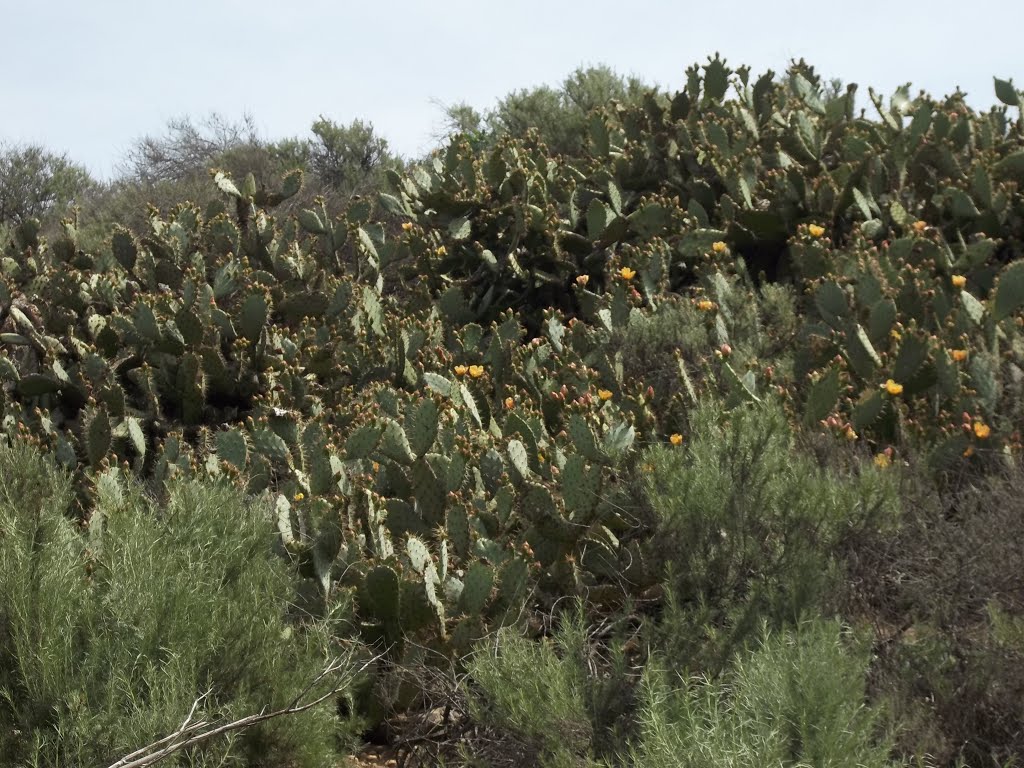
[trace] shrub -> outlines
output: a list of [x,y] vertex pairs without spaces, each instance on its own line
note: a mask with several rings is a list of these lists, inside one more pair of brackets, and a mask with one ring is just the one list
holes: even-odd
[[870,466],[858,476],[843,476],[820,468],[794,449],[792,433],[781,410],[771,405],[738,408],[726,414],[709,401],[692,411],[688,450],[667,446],[654,446],[644,453],[642,489],[654,529],[647,549],[663,576],[670,597],[665,620],[656,632],[658,642],[682,665],[691,663],[713,675],[763,620],[776,629],[821,610],[840,570],[831,552],[844,535],[896,515],[896,484],[882,471]]
[[505,629],[477,649],[468,666],[468,673],[476,688],[470,700],[470,710],[475,719],[514,735],[513,741],[518,741],[524,754],[534,754],[546,766],[580,765],[588,762],[593,732],[586,705],[584,676],[581,669],[558,653],[568,651],[563,640],[561,649],[551,642],[539,644],[518,636],[512,629]]
[[773,768],[777,766],[822,766],[860,768],[888,765],[889,741],[878,733],[880,713],[865,706],[865,672],[868,661],[866,653],[844,647],[837,623],[819,621],[776,635],[763,631],[759,649],[740,658],[721,681],[691,681],[676,689],[670,683],[672,674],[653,665],[645,672],[643,688],[642,733],[640,744],[632,751],[633,763],[646,768],[724,766],[730,768]]
[[[272,529],[265,511],[226,484],[172,483],[166,504],[159,506],[112,473],[100,476],[87,535],[80,534],[65,516],[73,495],[67,478],[33,450],[20,444],[0,448],[0,671],[0,751],[10,763],[52,766],[105,764],[178,729],[198,695],[211,691],[195,718],[210,721],[235,718],[288,705],[325,665],[325,641],[316,631],[298,632],[283,620],[291,589],[286,569],[272,552]],[[227,739],[209,741],[186,756],[190,765],[322,765],[333,755],[335,735],[342,735],[331,714],[321,707],[293,717],[273,720]]]
[[971,765],[1003,765],[1024,753],[1024,734],[1021,730],[1024,695],[1024,545],[1024,503],[1019,492],[1024,485],[1024,472],[1018,465],[988,477],[965,476],[959,483],[938,483],[913,464],[905,474],[901,496],[906,510],[898,531],[869,532],[849,546],[845,554],[850,575],[843,589],[845,614],[878,627],[877,659],[873,673],[873,695],[887,698],[904,727],[898,737],[900,748],[910,754],[928,755],[938,765],[951,765],[959,758]]

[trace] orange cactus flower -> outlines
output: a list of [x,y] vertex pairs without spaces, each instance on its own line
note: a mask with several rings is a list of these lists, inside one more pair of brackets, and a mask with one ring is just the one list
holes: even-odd
[[682,444],[683,440],[682,434],[677,433],[673,433],[669,438],[670,443],[674,446],[678,446]]
[[510,396],[505,399],[504,403],[506,408],[510,409],[514,408],[515,402],[514,398]]
[[714,302],[705,299],[697,302],[697,306],[699,310],[706,312],[713,310],[715,306]]
[[968,358],[968,353],[966,349],[956,349],[949,352],[954,361],[959,362],[963,362]]
[[895,397],[903,393],[903,386],[890,378],[885,383],[884,387],[888,394]]
[[988,439],[991,433],[991,427],[983,422],[977,420],[973,425],[973,431],[976,437],[981,440]]
[[604,389],[598,389],[598,396],[602,401],[606,401],[612,398],[613,394],[610,390]]
[[951,282],[954,287],[960,289],[964,288],[966,284],[967,280],[965,276],[961,275],[953,275],[951,278]]
[[924,220],[918,220],[912,223],[912,228],[916,233],[921,234],[927,228],[927,224]]
[[810,235],[814,237],[818,237],[822,236],[825,232],[825,228],[819,225],[815,224],[811,224],[808,228]]

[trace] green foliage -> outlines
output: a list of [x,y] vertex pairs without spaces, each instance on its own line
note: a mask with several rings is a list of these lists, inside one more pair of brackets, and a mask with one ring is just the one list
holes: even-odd
[[[687,70],[684,88],[673,94],[642,88],[603,69],[580,70],[562,86],[513,94],[485,118],[459,107],[460,134],[406,173],[368,123],[316,122],[312,139],[265,143],[248,125],[173,123],[168,137],[140,142],[136,170],[59,223],[5,223],[0,290],[0,435],[33,441],[71,474],[74,500],[62,503],[95,540],[99,576],[66,596],[87,621],[68,652],[87,679],[65,675],[46,695],[67,697],[66,684],[106,708],[112,695],[87,654],[114,631],[96,595],[113,589],[145,644],[123,687],[167,668],[160,615],[178,627],[185,574],[216,583],[267,565],[271,542],[237,544],[254,512],[228,493],[257,495],[287,568],[275,561],[271,608],[293,591],[293,611],[346,645],[373,649],[386,657],[359,707],[374,720],[421,700],[386,683],[404,669],[436,665],[461,673],[476,642],[497,637],[510,658],[473,657],[504,735],[525,741],[523,759],[574,765],[612,757],[635,730],[637,675],[651,650],[672,659],[676,673],[742,674],[775,691],[744,655],[762,627],[804,649],[788,628],[844,609],[877,629],[880,688],[912,726],[930,721],[939,733],[899,741],[902,755],[933,749],[951,760],[973,740],[1007,759],[1015,753],[1013,682],[994,688],[1002,654],[1014,658],[1019,608],[994,574],[1022,572],[1009,554],[983,559],[929,537],[953,520],[986,520],[1004,541],[1018,541],[1015,529],[967,504],[916,528],[903,465],[920,459],[938,494],[989,479],[1019,463],[1024,397],[1020,129],[1001,108],[977,115],[954,97],[868,94],[879,119],[854,115],[854,87],[826,83],[803,61],[756,79],[717,55]],[[875,549],[915,551],[906,532],[948,573],[970,572],[985,600],[961,595],[938,607],[902,583],[878,588],[907,601],[894,608],[843,588]],[[207,621],[165,640],[198,649],[206,665],[146,711],[171,713],[218,667]],[[229,550],[168,532],[180,499],[211,493],[224,509],[185,523]],[[715,743],[728,754],[777,754],[775,731],[750,734],[727,724]],[[273,677],[288,657],[269,635],[292,627],[265,621],[255,633],[239,618],[233,636],[279,654],[262,668]],[[805,738],[778,760],[828,762],[841,733]],[[580,604],[578,619],[559,618],[557,646],[530,644],[569,597]],[[46,523],[59,549],[54,567],[69,569],[80,532]],[[156,531],[170,542],[143,575],[125,536],[151,551]],[[952,690],[996,714],[964,722],[952,718]],[[806,725],[808,714],[758,688],[762,706]],[[920,646],[890,640],[910,615],[920,623]],[[181,556],[196,549],[236,568],[230,576]],[[818,669],[827,643],[817,635],[799,668]],[[28,742],[12,744],[22,755],[84,741]],[[904,562],[938,600],[948,585]],[[714,692],[700,700],[715,718],[729,699]],[[1010,81],[996,82],[1003,103],[1019,101]],[[521,678],[530,697],[497,690]],[[837,689],[854,696],[853,677],[840,675]],[[233,620],[230,607],[202,603]],[[928,689],[934,718],[917,692]],[[812,688],[800,672],[788,684]]]
[[504,629],[491,641],[477,649],[468,664],[468,672],[475,686],[470,703],[470,712],[484,722],[515,734],[513,743],[526,753],[520,758],[527,760],[532,752],[539,765],[556,767],[586,764],[593,734],[587,710],[582,671],[577,665],[561,657],[559,650],[553,643],[536,644]]
[[464,104],[453,105],[445,110],[451,134],[472,136],[478,147],[493,143],[502,136],[524,137],[533,133],[553,154],[573,156],[580,155],[585,146],[587,120],[592,112],[616,102],[637,104],[647,88],[638,78],[624,78],[605,66],[577,68],[557,88],[545,85],[513,92],[503,98],[484,116]]
[[640,741],[632,754],[634,764],[652,768],[717,765],[744,768],[760,766],[889,766],[887,739],[880,735],[881,712],[864,706],[868,653],[847,647],[836,623],[820,621],[778,634],[762,631],[757,650],[741,655],[721,680],[682,680],[653,666],[644,675]]
[[49,215],[60,214],[69,203],[82,197],[94,183],[85,169],[74,163],[65,155],[55,154],[38,145],[12,146],[0,144],[0,225],[17,225],[34,218],[43,218]]
[[649,548],[656,567],[665,575],[671,598],[666,621],[658,633],[678,665],[716,673],[764,621],[777,629],[822,611],[841,573],[832,553],[847,534],[892,523],[898,514],[897,487],[889,474],[865,467],[859,477],[847,477],[818,467],[794,450],[792,434],[783,413],[775,406],[747,406],[723,414],[718,406],[703,402],[691,415],[692,439],[686,448],[658,447],[644,452],[641,486],[653,517]]
[[329,190],[347,195],[372,193],[383,188],[383,170],[397,168],[398,164],[388,149],[388,141],[376,134],[373,125],[357,119],[348,125],[343,126],[321,116],[310,128],[314,137],[309,146],[309,167]]
[[[211,693],[197,710],[198,719],[235,718],[286,705],[322,670],[328,650],[321,634],[288,626],[283,618],[291,593],[286,570],[272,552],[271,530],[265,511],[222,484],[172,483],[166,503],[159,506],[113,471],[97,478],[97,501],[84,532],[75,529],[66,516],[73,499],[68,478],[26,445],[0,448],[0,624],[0,749],[7,760],[34,765],[103,765],[177,730],[196,698],[209,689]],[[233,738],[211,740],[193,752],[190,765],[253,765],[270,758],[298,765],[322,765],[333,753],[335,724],[330,713],[323,708],[258,726]]]

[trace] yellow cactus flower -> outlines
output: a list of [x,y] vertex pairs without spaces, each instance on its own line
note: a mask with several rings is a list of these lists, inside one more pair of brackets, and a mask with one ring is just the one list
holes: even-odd
[[590,276],[586,274],[583,274],[576,277],[575,281],[578,285],[582,286],[586,286],[589,282]]
[[893,340],[898,341],[902,339],[901,333],[895,329],[890,330],[890,336]]
[[447,250],[445,246],[441,245],[435,250],[436,256],[444,256],[447,254]]
[[877,468],[883,469],[890,466],[891,461],[890,456],[883,452],[877,454],[874,458],[874,463]]
[[903,390],[903,386],[890,378],[885,383],[884,387],[888,394],[895,396],[902,394]]
[[973,425],[973,432],[978,439],[983,440],[989,438],[991,431],[990,426],[980,421],[975,421]]
[[714,253],[722,253],[727,250],[727,244],[723,241],[715,241],[712,245],[712,249]]
[[473,378],[478,378],[482,376],[484,372],[484,367],[481,365],[470,365],[468,369],[469,375]]
[[457,376],[462,376],[466,374],[469,370],[468,366],[464,365],[457,365],[454,367],[454,371]]
[[411,222],[406,221],[401,224],[402,230],[407,232],[411,230],[414,226],[412,222]]
[[968,353],[966,349],[957,349],[955,350],[951,350],[950,354],[954,361],[959,362],[963,362],[967,359]]
[[304,493],[300,492],[298,492],[293,497],[294,501],[299,502],[303,500],[305,498]]
[[912,225],[913,230],[918,234],[923,233],[927,226],[926,222],[922,220],[916,220]]
[[613,394],[610,390],[604,389],[598,389],[598,396],[602,401],[606,401],[612,398]]
[[636,271],[627,266],[623,266],[619,271],[619,275],[626,280],[630,280],[636,275]]
[[707,312],[713,310],[715,306],[713,302],[709,300],[705,299],[697,302],[697,306],[699,310]]
[[855,431],[851,426],[847,426],[844,432],[844,437],[849,441],[854,441],[859,437]]
[[380,466],[379,462],[375,461],[374,460],[372,464],[373,470],[374,472],[378,472],[380,470]]
[[683,440],[682,434],[677,433],[673,433],[669,438],[670,443],[674,446],[678,446],[682,444]]
[[954,287],[961,289],[965,287],[967,280],[965,276],[961,275],[952,275],[951,282]]
[[825,228],[819,225],[815,224],[811,224],[808,228],[810,235],[814,237],[818,237],[822,236],[825,232]]
[[507,409],[511,409],[515,406],[515,401],[513,397],[510,396],[505,399],[504,404]]

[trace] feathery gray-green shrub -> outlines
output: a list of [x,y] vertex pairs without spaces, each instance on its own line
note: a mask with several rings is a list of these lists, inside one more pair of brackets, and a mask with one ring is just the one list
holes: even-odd
[[[159,505],[134,486],[109,473],[98,478],[97,503],[86,531],[80,531],[66,515],[73,495],[67,478],[33,449],[19,443],[0,451],[0,765],[102,766],[179,728],[197,696],[211,690],[195,718],[220,721],[285,707],[323,669],[330,651],[323,633],[288,626],[284,618],[292,587],[285,564],[272,553],[272,528],[265,509],[227,485],[184,481],[170,485],[168,502]],[[179,758],[178,764],[201,766],[291,765],[320,767],[333,758],[336,738],[344,735],[329,703],[302,714],[273,720],[228,738],[215,739]]]

